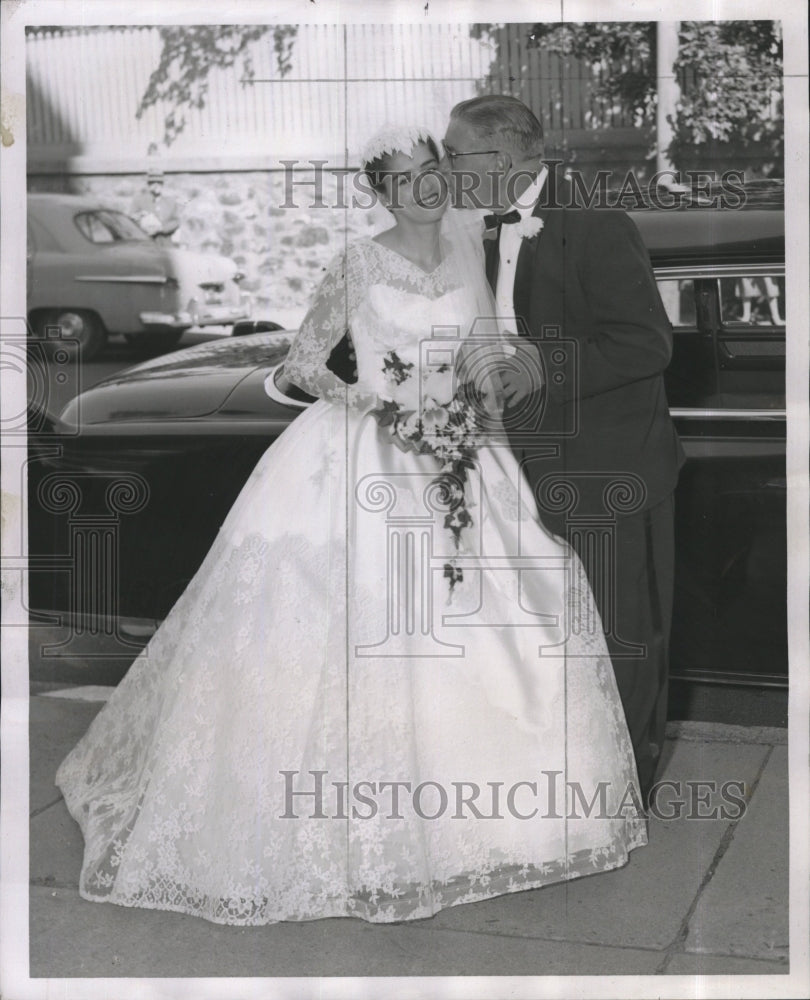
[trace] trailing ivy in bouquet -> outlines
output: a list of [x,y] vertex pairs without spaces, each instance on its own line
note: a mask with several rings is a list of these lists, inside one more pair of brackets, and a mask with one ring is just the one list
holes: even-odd
[[[416,376],[414,364],[404,362],[394,350],[383,358],[383,373],[393,395],[381,399],[381,406],[371,411],[381,428],[387,431],[393,444],[404,450],[434,456],[441,466],[435,483],[440,487],[440,501],[448,507],[443,526],[451,532],[456,554],[462,546],[461,532],[474,524],[470,509],[472,505],[466,489],[469,470],[474,469],[477,452],[485,437],[482,415],[486,407],[484,396],[474,382],[460,379],[455,369],[446,363],[425,367],[421,372],[417,409],[407,408],[394,397],[399,387]],[[448,579],[451,596],[456,583],[463,580],[463,570],[453,557],[444,565],[444,576]]]

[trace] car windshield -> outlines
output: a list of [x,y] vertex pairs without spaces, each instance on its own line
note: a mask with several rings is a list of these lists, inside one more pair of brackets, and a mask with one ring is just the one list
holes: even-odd
[[127,241],[146,241],[150,238],[133,219],[123,213],[106,209],[83,212],[76,215],[74,220],[77,227],[85,238],[91,242],[97,244]]

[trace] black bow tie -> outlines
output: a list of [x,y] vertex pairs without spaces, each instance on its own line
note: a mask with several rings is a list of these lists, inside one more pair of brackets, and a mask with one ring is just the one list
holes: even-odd
[[487,230],[498,228],[504,224],[514,224],[521,221],[521,217],[520,213],[516,208],[508,212],[499,214],[489,214],[484,216],[484,225]]

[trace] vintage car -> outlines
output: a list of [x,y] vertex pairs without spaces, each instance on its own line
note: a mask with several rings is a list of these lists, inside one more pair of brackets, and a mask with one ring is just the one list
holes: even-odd
[[251,316],[250,295],[239,288],[240,275],[234,261],[212,254],[201,254],[156,243],[129,216],[99,203],[95,198],[63,194],[29,194],[28,199],[28,317],[33,336],[46,340],[61,329],[63,338],[75,343],[85,361],[100,352],[109,334],[122,334],[132,343],[146,347],[172,345],[192,326],[230,324]]
[[[687,455],[676,495],[676,591],[671,649],[672,673],[679,678],[779,686],[787,683],[786,552],[784,217],[779,207],[756,207],[740,211],[699,208],[631,213],[646,242],[674,331],[674,354],[665,378],[670,406]],[[109,621],[121,614],[159,619],[165,615],[199,565],[228,510],[263,451],[312,400],[285,380],[283,363],[293,332],[264,332],[181,350],[118,373],[75,398],[42,440],[48,448],[58,441],[59,458],[32,456],[30,488],[31,548],[42,569],[31,574],[32,602],[42,608],[103,611]],[[86,593],[88,576],[74,573],[69,554],[77,550],[76,532],[86,531],[89,516],[116,528],[109,582]],[[130,499],[113,510],[109,503],[117,482]],[[69,503],[59,491],[66,482],[76,487]],[[49,553],[60,565],[47,570]]]

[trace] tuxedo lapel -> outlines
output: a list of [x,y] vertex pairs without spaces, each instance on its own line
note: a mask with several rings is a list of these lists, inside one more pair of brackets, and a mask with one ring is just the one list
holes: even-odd
[[496,291],[499,266],[499,246],[500,230],[498,230],[495,238],[484,238],[485,265],[486,275],[494,295]]
[[[523,238],[517,258],[513,291],[513,301],[516,318],[518,322],[518,332],[522,335],[527,335],[530,331],[530,318],[531,294],[535,272],[535,262],[539,245],[544,238],[542,229],[535,238]],[[546,218],[550,211],[549,207],[541,207],[542,199],[535,207],[532,213],[532,217],[541,219],[545,226]]]

